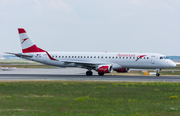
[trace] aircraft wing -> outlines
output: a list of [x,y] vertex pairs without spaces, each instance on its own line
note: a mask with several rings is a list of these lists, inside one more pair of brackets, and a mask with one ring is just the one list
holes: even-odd
[[63,60],[65,61],[62,60],[60,61],[68,64],[73,63],[76,65],[78,66],[76,67],[85,68],[91,68],[95,69],[98,65],[106,64],[110,64],[111,63],[103,62],[94,62],[80,61],[73,61]]
[[4,53],[15,55],[18,57],[32,57],[32,55],[27,55],[20,53],[14,53],[6,52]]
[[108,63],[100,62],[96,63],[98,62],[89,62],[83,61],[79,61],[65,60],[59,60],[59,61],[67,63],[73,63],[78,64],[91,65],[97,65],[102,64],[106,64]]

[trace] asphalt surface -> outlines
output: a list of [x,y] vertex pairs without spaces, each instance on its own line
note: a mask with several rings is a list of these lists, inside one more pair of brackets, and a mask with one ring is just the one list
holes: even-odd
[[180,76],[162,76],[158,77],[154,76],[120,76],[110,75],[98,76],[96,72],[93,72],[94,75],[92,76],[85,76],[86,69],[72,68],[64,68],[62,69],[17,69],[6,71],[0,71],[0,80],[83,80],[88,81],[86,80],[97,81],[169,81],[174,82],[179,81],[180,83]]

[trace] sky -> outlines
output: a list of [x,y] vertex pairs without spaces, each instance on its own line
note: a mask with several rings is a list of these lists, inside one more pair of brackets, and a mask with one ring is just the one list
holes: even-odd
[[6,54],[3,52],[10,52],[21,53],[21,46],[17,28],[21,27],[25,29],[30,37],[36,44],[39,47],[45,50],[50,51],[85,52],[135,52],[159,53],[167,55],[180,55],[180,0],[0,0],[0,46],[0,54]]

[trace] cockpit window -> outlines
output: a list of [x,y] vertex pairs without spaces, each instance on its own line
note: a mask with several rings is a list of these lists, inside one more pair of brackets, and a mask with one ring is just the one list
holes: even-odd
[[170,59],[166,56],[164,56],[164,59]]
[[165,56],[161,56],[163,57],[160,57],[160,59],[169,59],[169,58]]

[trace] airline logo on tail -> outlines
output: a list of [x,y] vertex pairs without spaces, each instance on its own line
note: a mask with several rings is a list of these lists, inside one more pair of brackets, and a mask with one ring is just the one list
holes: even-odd
[[23,39],[22,43],[20,44],[22,44],[28,39],[30,38],[26,38],[24,39]]
[[42,52],[46,52],[46,51],[36,46],[36,44],[31,40],[26,32],[23,28],[18,28],[18,30],[20,38],[22,48],[22,52],[25,53],[29,53]]
[[[20,39],[22,42],[21,41],[22,51],[24,53],[34,53],[41,52],[45,52],[51,60],[58,60],[52,57],[51,56],[48,52],[36,46],[36,44],[31,40],[26,32],[23,28],[18,28],[19,36],[20,34]],[[41,54],[37,54],[38,57],[41,57]],[[29,41],[26,41],[27,40]]]

